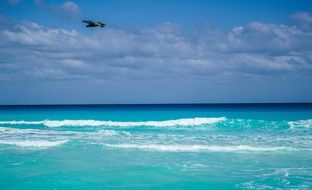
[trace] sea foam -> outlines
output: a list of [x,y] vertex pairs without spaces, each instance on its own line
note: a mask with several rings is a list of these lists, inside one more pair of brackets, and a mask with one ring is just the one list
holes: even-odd
[[19,121],[13,120],[11,121],[0,121],[0,124],[4,124],[17,125],[39,125],[43,123],[43,121],[25,121],[23,120]]
[[302,149],[298,149],[290,147],[261,147],[242,145],[225,146],[211,145],[174,145],[154,144],[105,144],[105,146],[117,148],[134,149],[139,149],[152,151],[169,152],[235,152],[242,152],[240,153],[247,152],[268,152],[289,151],[299,151]]
[[29,148],[47,148],[61,145],[69,141],[67,140],[52,141],[40,140],[0,140],[0,144],[11,145],[12,145]]
[[36,125],[41,124],[47,127],[56,127],[75,126],[79,127],[88,126],[99,126],[122,127],[128,127],[143,126],[162,127],[185,126],[191,126],[209,124],[217,123],[218,122],[223,121],[227,118],[223,117],[215,118],[208,118],[202,117],[204,118],[195,117],[197,118],[187,118],[171,120],[157,121],[114,121],[92,120],[54,120],[32,121],[0,121],[0,124],[6,124],[15,125],[19,124],[30,125]]
[[24,135],[72,135],[77,134],[77,132],[71,131],[62,131],[50,130],[32,129],[23,129],[19,128],[5,127],[0,127],[0,134],[7,134]]
[[308,120],[304,120],[292,121],[288,122],[288,124],[290,127],[290,129],[301,128],[311,128],[312,126],[312,119],[306,119]]

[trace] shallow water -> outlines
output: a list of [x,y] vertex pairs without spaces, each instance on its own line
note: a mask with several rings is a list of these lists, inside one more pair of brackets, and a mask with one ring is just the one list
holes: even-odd
[[86,106],[0,106],[0,189],[162,189],[304,189],[312,189],[312,104],[250,104],[248,105],[164,105]]

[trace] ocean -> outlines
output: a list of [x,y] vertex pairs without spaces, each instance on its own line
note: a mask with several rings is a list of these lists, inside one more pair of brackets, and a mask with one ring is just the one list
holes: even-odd
[[171,105],[94,105],[22,106],[0,106],[0,190],[54,189],[187,189],[312,189],[312,104],[175,104]]

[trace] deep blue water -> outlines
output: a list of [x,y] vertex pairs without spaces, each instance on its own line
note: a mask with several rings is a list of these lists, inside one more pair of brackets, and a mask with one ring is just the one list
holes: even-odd
[[279,189],[312,189],[312,104],[200,104],[174,105],[108,105],[12,106],[0,106],[0,189],[139,189]]

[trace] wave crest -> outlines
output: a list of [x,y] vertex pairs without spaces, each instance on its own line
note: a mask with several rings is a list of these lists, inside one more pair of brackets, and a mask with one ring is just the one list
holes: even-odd
[[304,120],[292,121],[288,122],[288,124],[290,127],[290,129],[299,128],[311,128],[312,126],[312,119],[306,119],[308,120]]
[[290,147],[261,147],[242,145],[225,146],[209,145],[173,145],[153,144],[105,144],[105,146],[116,148],[135,149],[139,149],[155,151],[166,152],[266,152],[287,151],[298,151],[301,149],[297,149]]
[[43,124],[43,121],[23,121],[25,120],[18,121],[14,120],[12,121],[0,121],[0,124],[4,124],[15,125],[38,125]]
[[47,148],[61,145],[69,141],[67,140],[52,141],[40,140],[0,140],[0,144],[8,145],[12,145],[29,148]]
[[13,125],[17,124],[32,125],[36,125],[41,124],[48,127],[58,127],[75,126],[79,127],[88,126],[98,126],[121,127],[128,127],[143,126],[162,127],[185,126],[192,126],[208,124],[212,124],[220,121],[224,121],[226,119],[225,117],[213,118],[201,118],[195,117],[197,118],[187,118],[171,120],[157,121],[124,121],[126,122],[120,121],[113,121],[91,120],[54,120],[32,121],[0,121],[0,124],[9,124]]

